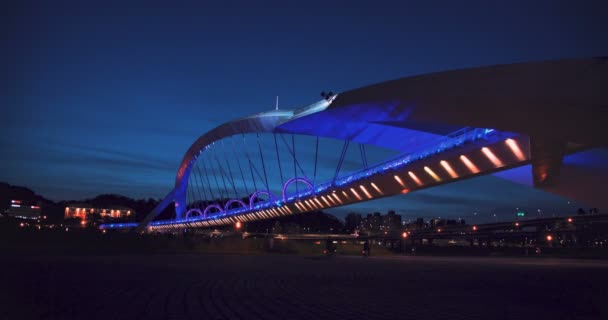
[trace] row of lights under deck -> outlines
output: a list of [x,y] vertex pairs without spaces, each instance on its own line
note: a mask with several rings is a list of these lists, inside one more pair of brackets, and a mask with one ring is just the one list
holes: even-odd
[[[509,147],[518,160],[522,161],[526,159],[515,140],[510,138],[505,140],[505,142]],[[487,147],[484,147],[480,149],[484,154],[496,167],[500,167],[504,165],[502,161]],[[460,159],[471,172],[475,174],[480,172],[479,168],[469,159],[465,155],[461,155]],[[448,162],[441,159],[440,164],[452,178],[457,178],[458,175]],[[430,167],[426,166],[424,168],[425,172],[437,182],[441,181],[441,179]],[[414,172],[408,171],[409,176],[417,185],[421,186],[423,185],[422,181],[418,178]],[[398,175],[394,175],[394,179],[399,183],[399,185],[405,188],[406,186],[402,179]]]

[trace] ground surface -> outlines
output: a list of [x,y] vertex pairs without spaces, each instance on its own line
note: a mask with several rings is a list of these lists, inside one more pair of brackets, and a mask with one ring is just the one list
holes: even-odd
[[393,257],[382,258],[338,257],[331,258],[269,255],[246,256],[199,255],[142,255],[136,256],[50,257],[0,256],[0,319],[418,319],[608,319],[608,263],[599,261],[552,260],[548,259]]

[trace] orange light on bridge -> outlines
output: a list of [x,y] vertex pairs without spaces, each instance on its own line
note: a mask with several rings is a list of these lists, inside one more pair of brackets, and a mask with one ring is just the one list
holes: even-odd
[[506,139],[505,142],[509,147],[518,160],[522,161],[525,160],[525,157],[522,151],[519,147],[516,141],[510,138],[508,139]]
[[370,193],[369,193],[365,187],[366,186],[361,185],[359,186],[360,188],[364,193],[368,199],[371,199],[372,197]]
[[361,196],[352,188],[350,188],[350,190],[355,196],[358,200],[362,200]]
[[316,198],[312,199],[320,206],[323,208],[324,208],[324,207],[320,201]]
[[329,206],[331,206],[331,205],[327,200],[324,195],[323,197],[322,195],[321,199]]
[[342,191],[342,193],[345,197],[346,199],[350,199],[349,195],[344,191]]
[[444,160],[440,161],[440,163],[441,165],[452,178],[457,178],[458,176],[458,175],[447,161]]
[[484,147],[481,149],[485,156],[497,167],[503,166],[503,164],[501,160],[497,157],[494,154],[488,147]]
[[432,178],[438,182],[441,180],[439,176],[430,168],[427,166],[425,166],[424,169]]
[[398,175],[394,175],[394,179],[403,187],[405,188],[406,187],[404,183],[400,177]]
[[237,221],[235,225],[235,228],[238,229],[236,230],[241,229],[242,225],[243,224],[239,221]]
[[306,200],[306,204],[307,203],[313,207],[313,208],[318,209],[322,207],[323,206],[319,206],[312,200]]
[[305,202],[304,200],[304,204],[309,207],[310,210],[315,210],[315,207],[311,205],[308,201],[307,199]]
[[408,174],[412,180],[414,180],[420,187],[422,184],[422,183],[420,179],[411,171],[409,171]]
[[378,187],[375,183],[372,182],[370,185],[381,195],[383,195],[383,193]]
[[342,204],[342,200],[339,198],[337,194],[333,193],[330,195],[332,196],[341,204]]
[[403,189],[401,192],[401,194],[406,194],[410,192],[410,190],[406,188],[407,189]]
[[301,212],[302,210],[303,212],[303,207],[301,203],[302,202],[294,202],[295,209]]
[[462,155],[460,157],[461,160],[467,167],[472,173],[479,173],[480,171],[476,165],[469,160],[466,156]]

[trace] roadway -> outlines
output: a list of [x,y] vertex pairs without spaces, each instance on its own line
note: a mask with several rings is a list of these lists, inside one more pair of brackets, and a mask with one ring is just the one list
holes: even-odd
[[0,319],[301,319],[549,319],[608,319],[606,263],[601,261],[560,260],[529,258],[473,258],[389,257],[383,258],[258,255],[181,255],[90,256],[82,257],[0,256],[0,302]]

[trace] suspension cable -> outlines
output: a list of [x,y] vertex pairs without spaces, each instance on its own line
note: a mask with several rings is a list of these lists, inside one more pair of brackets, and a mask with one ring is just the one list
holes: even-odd
[[233,189],[234,190],[235,198],[238,199],[238,194],[234,181],[234,177],[233,177],[229,159],[227,156],[225,148],[224,140],[221,140],[222,145],[222,149],[228,168],[228,173],[230,174],[230,178]]
[[[285,145],[292,156],[293,157],[296,164],[302,174],[302,176],[306,177],[306,175],[304,172],[304,171],[299,163],[295,157],[294,153],[288,143],[284,137],[284,136],[281,135],[282,140],[284,144]],[[293,135],[292,136],[293,138]]]
[[232,139],[233,155],[237,160],[237,161],[242,178],[243,183],[245,188],[245,193],[248,194],[249,194],[248,188],[246,182],[242,168],[240,162],[240,158],[241,157],[237,156],[235,149],[236,149],[234,141],[234,139]]
[[257,190],[257,186],[253,172],[253,169],[251,159],[249,156],[245,135],[243,133],[243,142],[246,156],[248,161],[249,167],[251,174],[251,178],[253,182],[254,186],[254,191],[252,192],[256,192]]
[[195,168],[198,173],[199,181],[202,187],[203,191],[204,201],[208,201],[204,183],[202,177],[202,175],[198,166],[195,166]]
[[334,177],[332,181],[332,184],[334,184],[336,179],[337,179],[338,175],[344,160],[346,153],[348,147],[350,142],[349,140],[345,140],[342,150],[339,160]]
[[265,183],[267,191],[268,190],[270,190],[268,182],[267,174],[265,166],[265,164],[260,141],[259,134],[257,134],[257,142],[259,150],[261,160],[263,168],[264,178]]
[[[314,166],[313,181],[312,185],[315,186],[315,182],[317,173],[317,169],[318,153],[319,142],[319,138],[317,135],[316,139],[315,150],[315,159]],[[314,193],[314,190],[313,191]]]
[[276,133],[273,133],[275,148],[277,157],[279,172],[280,173],[281,185],[282,187],[284,184],[284,180],[281,165],[280,156],[279,154],[277,141],[276,137]]

